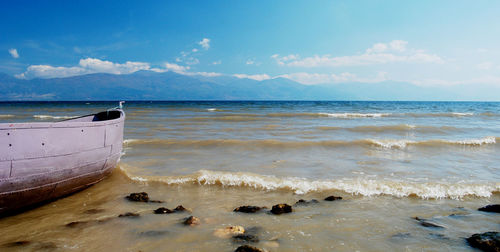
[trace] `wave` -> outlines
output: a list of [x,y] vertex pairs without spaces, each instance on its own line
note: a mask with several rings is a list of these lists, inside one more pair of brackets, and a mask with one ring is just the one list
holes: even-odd
[[0,114],[0,118],[11,118],[16,117],[14,115],[6,114]]
[[343,130],[354,132],[406,132],[410,131],[425,132],[438,132],[457,131],[461,129],[450,126],[433,127],[435,126],[424,126],[405,124],[401,124],[397,125],[381,125],[377,126],[375,125],[359,126],[347,128],[341,127],[322,126],[315,128],[322,131],[326,131]]
[[496,144],[500,139],[497,137],[490,136],[488,137],[474,139],[452,140],[433,139],[429,140],[418,141],[403,139],[398,140],[388,139],[365,139],[349,141],[332,140],[326,141],[291,141],[269,140],[251,140],[229,139],[186,140],[170,139],[127,139],[123,142],[126,146],[143,145],[183,146],[204,147],[209,146],[228,147],[237,146],[267,148],[295,148],[318,147],[330,147],[353,146],[369,147],[374,146],[389,149],[402,149],[411,145],[413,146],[436,147],[449,145],[454,146],[478,146],[492,144]]
[[34,118],[39,119],[68,119],[76,117],[74,116],[60,116],[44,115],[33,115]]
[[500,183],[472,183],[462,182],[456,183],[434,182],[429,182],[423,183],[382,179],[352,178],[347,178],[331,180],[311,180],[303,178],[293,177],[285,177],[281,178],[274,176],[240,172],[226,172],[201,170],[193,174],[182,176],[141,176],[131,175],[121,164],[120,169],[131,180],[144,183],[155,182],[171,185],[195,184],[200,185],[216,185],[224,187],[244,187],[267,191],[286,190],[299,194],[314,192],[331,191],[335,190],[355,195],[368,196],[377,196],[386,195],[398,197],[409,197],[414,196],[426,199],[436,199],[443,198],[460,199],[467,196],[485,197],[489,197],[494,193],[500,193]]
[[207,109],[206,110],[206,111],[213,112],[220,112],[225,111],[220,109],[214,108],[209,108]]
[[381,117],[389,116],[392,114],[388,113],[326,113],[322,112],[316,113],[309,113],[305,112],[303,113],[270,113],[265,115],[268,117],[324,117],[345,118],[365,118],[376,117],[374,118]]
[[446,112],[444,113],[407,113],[401,114],[402,116],[413,117],[467,117],[476,115],[474,113],[466,112]]

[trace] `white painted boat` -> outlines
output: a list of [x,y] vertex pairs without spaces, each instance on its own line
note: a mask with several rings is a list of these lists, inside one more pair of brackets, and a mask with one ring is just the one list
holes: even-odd
[[57,122],[11,123],[0,123],[0,215],[9,214],[17,210],[59,198],[83,189],[100,181],[110,174],[119,161],[122,151],[125,114],[121,108],[117,108],[94,114]]

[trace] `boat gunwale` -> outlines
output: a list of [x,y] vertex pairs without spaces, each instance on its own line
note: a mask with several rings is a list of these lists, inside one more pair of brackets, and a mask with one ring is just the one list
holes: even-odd
[[[123,110],[119,109],[112,109],[120,112],[120,117],[115,119],[100,121],[80,122],[82,121],[72,122],[72,120],[92,116],[94,116],[98,113],[81,116],[78,116],[74,118],[66,119],[61,121],[49,122],[31,122],[9,123],[0,123],[0,130],[27,129],[53,128],[66,128],[89,127],[96,127],[100,126],[116,124],[121,122],[125,120],[125,114]],[[112,111],[111,109],[107,111]]]

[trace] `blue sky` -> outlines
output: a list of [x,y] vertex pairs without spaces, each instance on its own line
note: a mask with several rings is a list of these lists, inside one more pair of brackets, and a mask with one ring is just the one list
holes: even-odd
[[500,87],[500,1],[2,1],[0,11],[0,71],[21,78],[42,78],[61,77],[100,72],[125,74],[140,70],[172,71],[188,75],[226,75],[260,80],[269,78],[284,77],[309,85],[329,83],[400,81],[425,86],[448,86],[486,84]]

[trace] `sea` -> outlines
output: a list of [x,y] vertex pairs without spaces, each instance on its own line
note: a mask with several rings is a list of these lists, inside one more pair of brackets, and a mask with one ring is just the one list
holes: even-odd
[[[473,234],[500,230],[500,216],[495,213],[482,212],[477,209],[490,204],[500,204],[500,102],[386,102],[352,101],[128,101],[123,105],[126,116],[122,158],[110,177],[87,189],[28,211],[0,219],[0,251],[234,251],[237,247],[246,244],[268,251],[474,251],[464,239]],[[1,102],[0,107],[0,123],[55,121],[97,112],[117,106],[118,102]],[[147,192],[150,198],[164,203],[130,202],[124,197],[134,192]],[[246,230],[247,240],[221,234],[227,227],[240,226]],[[190,211],[155,215],[152,211],[162,206],[171,209],[179,205]],[[269,212],[276,203],[292,205],[292,212],[278,215]],[[267,207],[255,213],[233,212],[235,208],[245,205]],[[200,219],[199,225],[186,226],[181,223],[190,215]],[[126,212],[139,213],[140,217],[122,218],[116,217]],[[323,200],[332,195],[343,199],[332,201]],[[67,225],[73,222],[83,225]]]

